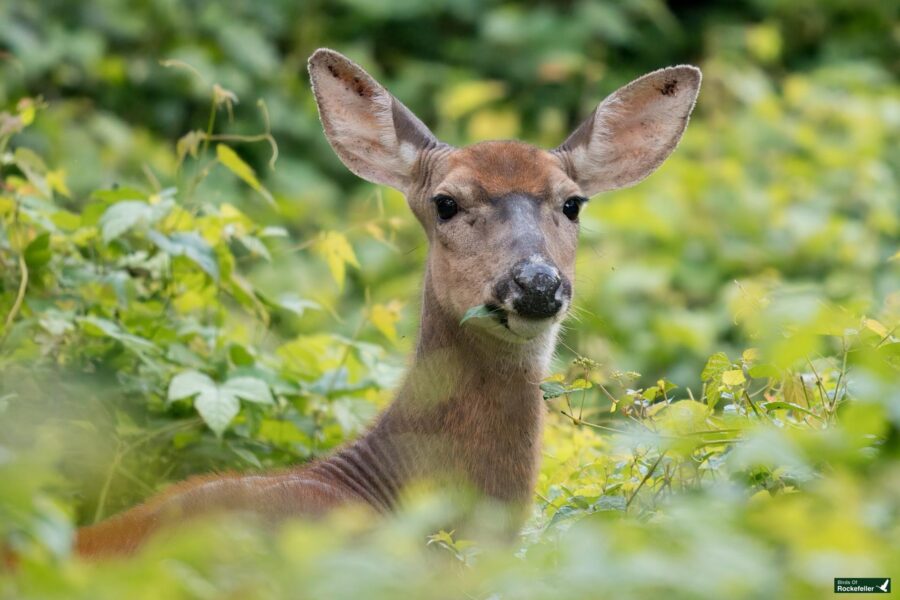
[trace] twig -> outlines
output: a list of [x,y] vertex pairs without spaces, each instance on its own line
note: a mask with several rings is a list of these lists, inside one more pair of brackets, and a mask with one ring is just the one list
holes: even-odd
[[626,502],[625,510],[627,511],[635,497],[647,481],[652,475],[661,461],[666,455],[667,451],[663,451],[656,460],[650,469],[646,473],[637,487]]
[[23,304],[29,279],[29,273],[24,255],[24,253],[20,253],[18,257],[18,262],[21,274],[20,283],[16,297],[12,306],[6,318],[3,333],[0,337],[0,347],[4,343],[10,331],[13,322],[20,311]]

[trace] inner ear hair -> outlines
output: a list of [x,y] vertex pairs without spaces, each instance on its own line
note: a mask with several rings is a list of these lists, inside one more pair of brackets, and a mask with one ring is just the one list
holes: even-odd
[[333,149],[345,165],[358,176],[375,183],[389,185],[405,192],[410,185],[419,153],[440,143],[420,120],[361,67],[336,51],[322,48],[318,50],[310,57],[308,66],[314,94],[325,134]]
[[676,147],[686,128],[700,88],[701,71],[687,64],[658,70],[640,77],[607,97],[593,112],[554,152],[562,161],[569,175],[589,197],[600,192],[630,186],[640,181],[659,167]]

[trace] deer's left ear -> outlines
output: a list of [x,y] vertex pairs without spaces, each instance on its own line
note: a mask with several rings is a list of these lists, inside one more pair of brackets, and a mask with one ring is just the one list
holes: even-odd
[[563,162],[570,176],[588,196],[604,191],[633,185],[647,176],[660,166],[677,145],[686,127],[700,88],[701,72],[696,67],[684,65],[659,70],[646,75],[621,88],[605,99],[585,121],[554,151]]

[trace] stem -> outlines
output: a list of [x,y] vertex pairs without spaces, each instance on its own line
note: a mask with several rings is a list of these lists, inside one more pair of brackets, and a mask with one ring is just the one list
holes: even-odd
[[211,105],[211,110],[201,152],[201,156],[205,156],[209,146],[209,143],[212,137],[212,132],[215,124],[216,114],[217,113],[216,98],[215,94],[213,94]]
[[847,360],[848,350],[845,338],[842,337],[842,349],[843,353],[841,370],[837,379],[834,392],[834,398],[831,404],[831,411],[832,415],[836,409],[841,384],[845,379],[847,364]]
[[828,399],[827,392],[824,387],[824,383],[818,373],[811,361],[807,357],[807,361],[816,379],[817,390],[818,389],[820,393],[822,406],[827,410],[830,405],[830,403]]
[[765,414],[766,419],[772,422],[772,419],[767,412],[761,414],[759,410],[747,391],[745,387],[742,391],[743,395],[747,401],[750,405],[755,414],[756,414],[757,418],[762,419],[762,414]]
[[626,511],[627,511],[635,497],[647,481],[652,475],[661,461],[666,455],[667,451],[662,451],[650,469],[646,473],[637,487],[626,502]]
[[18,257],[18,264],[20,269],[21,275],[20,283],[16,297],[10,311],[7,316],[5,321],[3,333],[0,337],[0,347],[4,343],[10,331],[13,322],[20,311],[23,304],[26,291],[29,279],[29,273],[26,262],[24,257],[24,253],[20,253]]
[[564,411],[560,411],[561,414],[572,420],[574,424],[579,425],[583,425],[594,428],[624,435],[627,435],[627,431],[617,429],[585,421],[580,420],[573,415]]
[[365,316],[362,316],[358,325],[351,338],[345,346],[341,360],[333,372],[333,376],[324,395],[326,399],[329,396],[337,382],[340,371],[345,365],[349,357],[352,346],[358,338],[366,321]]
[[118,469],[121,461],[122,455],[121,451],[118,448],[116,454],[108,470],[100,495],[93,519],[93,523],[97,523],[102,519],[104,512],[108,494],[114,474]]
[[153,438],[168,432],[174,431],[196,425],[200,423],[202,419],[194,418],[185,422],[181,422],[168,425],[147,433],[134,442],[123,448],[120,441],[113,460],[109,468],[99,497],[97,507],[93,519],[93,523],[99,522],[103,517],[107,500],[113,477],[118,472],[122,472],[121,466],[121,462],[125,455]]

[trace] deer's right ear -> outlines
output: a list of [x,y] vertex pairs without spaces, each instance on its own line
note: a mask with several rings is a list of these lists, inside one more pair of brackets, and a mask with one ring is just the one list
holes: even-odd
[[412,181],[414,168],[420,151],[440,144],[425,125],[363,69],[341,54],[329,49],[319,49],[310,58],[308,63],[312,86],[320,117],[327,139],[344,164],[357,175],[373,183],[388,185],[406,192]]

